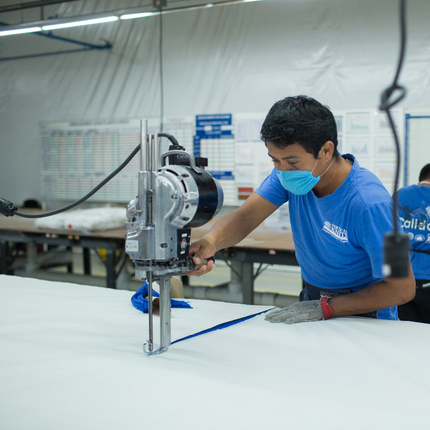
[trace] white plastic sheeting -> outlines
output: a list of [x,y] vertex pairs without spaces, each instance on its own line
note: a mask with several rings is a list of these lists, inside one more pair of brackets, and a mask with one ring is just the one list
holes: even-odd
[[[308,94],[335,109],[372,108],[378,106],[380,93],[393,80],[399,47],[399,2],[394,0],[266,0],[255,2],[168,14],[163,17],[164,115],[181,115],[232,112],[266,112],[274,102],[287,95]],[[0,195],[17,203],[29,197],[40,198],[40,143],[38,137],[38,122],[42,120],[66,120],[91,118],[154,117],[160,114],[158,17],[141,19],[56,31],[59,35],[101,45],[104,38],[112,42],[114,49],[0,62]],[[426,0],[409,0],[407,5],[408,41],[406,63],[400,80],[409,90],[402,107],[428,107],[430,92],[430,3]],[[0,38],[0,57],[69,49],[73,46],[34,35]],[[99,11],[100,3],[87,1],[62,5],[68,16]],[[112,1],[104,2],[104,11],[125,6],[124,2]]]
[[125,208],[118,208],[100,207],[102,208],[84,209],[80,209],[64,212],[53,216],[41,218],[35,220],[35,226],[44,229],[66,229],[82,231],[87,231],[106,230],[124,228],[127,220]]
[[[430,369],[426,359],[430,353],[430,325],[417,323],[356,318],[335,318],[331,320],[291,325],[267,323],[261,315],[233,326],[174,344],[164,355],[148,357],[142,352],[142,343],[147,339],[148,317],[135,309],[130,302],[132,292],[6,276],[0,275],[0,426],[7,430],[110,429],[203,429],[208,430],[231,429],[293,428],[303,430],[361,430],[365,428],[399,430],[428,428]],[[172,309],[172,341],[223,322],[255,313],[268,307],[190,300],[193,309]],[[158,327],[158,317],[154,317],[155,331]]]

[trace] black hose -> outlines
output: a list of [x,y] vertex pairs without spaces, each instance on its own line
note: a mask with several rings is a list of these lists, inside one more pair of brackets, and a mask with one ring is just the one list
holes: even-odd
[[[139,151],[141,147],[140,143],[121,165],[85,196],[73,203],[57,210],[39,214],[30,214],[19,212],[15,206],[10,202],[0,198],[0,212],[7,216],[11,216],[16,215],[25,218],[41,218],[55,215],[71,209],[81,204],[87,200],[103,187],[108,182],[129,164],[129,163]],[[165,133],[159,133],[158,136],[167,138],[176,147],[181,148],[176,138],[172,135]]]

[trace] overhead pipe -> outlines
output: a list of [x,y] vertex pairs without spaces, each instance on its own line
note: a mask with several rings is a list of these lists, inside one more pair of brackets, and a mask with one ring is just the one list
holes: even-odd
[[[36,35],[56,40],[68,43],[76,44],[83,47],[82,49],[75,49],[58,51],[36,54],[30,54],[18,56],[0,58],[0,61],[4,61],[24,59],[63,54],[74,53],[93,50],[100,50],[111,49],[113,45],[108,41],[104,39],[103,40],[105,43],[103,45],[99,45],[80,41],[55,35],[51,32],[47,33],[32,33]],[[7,26],[7,24],[0,22],[0,26]]]

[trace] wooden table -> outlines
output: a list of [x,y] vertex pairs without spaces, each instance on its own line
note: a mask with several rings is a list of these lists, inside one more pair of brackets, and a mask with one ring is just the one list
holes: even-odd
[[[83,249],[84,263],[84,274],[91,274],[90,258],[89,249],[106,249],[106,286],[109,288],[116,288],[116,280],[121,270],[127,259],[125,252],[125,230],[121,229],[85,232],[65,229],[56,229],[38,228],[35,224],[35,220],[16,216],[7,218],[0,214],[0,273],[11,274],[11,268],[9,243],[25,243],[27,246],[27,259],[34,262],[35,258],[36,248],[37,244],[44,244],[51,246],[79,247]],[[32,212],[26,209],[26,213]]]
[[[124,251],[125,247],[125,229],[84,232],[80,231],[39,228],[35,225],[34,219],[22,218],[17,216],[6,218],[0,214],[0,273],[11,274],[10,261],[9,243],[26,243],[30,252],[30,257],[37,244],[45,244],[53,246],[79,247],[83,248],[84,262],[84,274],[91,274],[89,254],[89,249],[106,249],[106,286],[110,288],[116,288],[116,280],[128,257]],[[226,261],[231,270],[231,277],[237,283],[241,284],[243,293],[243,303],[253,305],[254,281],[261,272],[262,264],[274,265],[298,265],[295,254],[291,232],[270,229],[263,227],[259,227],[241,242],[234,246],[222,250],[216,253],[215,258]],[[191,236],[192,241],[202,238],[210,229],[214,221],[204,226],[193,230]],[[254,273],[253,263],[260,263],[260,268]]]
[[[241,242],[234,246],[221,250],[215,254],[215,258],[226,261],[231,270],[231,278],[237,283],[241,284],[242,288],[244,304],[254,304],[254,282],[261,272],[261,268],[263,264],[272,265],[278,265],[299,266],[295,256],[295,250],[291,232],[283,230],[278,230],[270,229],[260,226]],[[211,223],[194,230],[193,228],[191,236],[192,241],[202,238],[210,229]],[[254,263],[259,263],[260,267],[254,272]]]

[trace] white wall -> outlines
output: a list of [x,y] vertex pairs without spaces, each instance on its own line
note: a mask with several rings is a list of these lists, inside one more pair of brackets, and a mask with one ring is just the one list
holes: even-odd
[[[309,94],[334,109],[372,108],[378,106],[381,91],[391,83],[398,57],[399,35],[398,0],[265,0],[265,1],[168,14],[163,17],[165,115],[235,112],[266,112],[274,102],[288,95]],[[38,134],[38,121],[118,117],[155,117],[160,113],[158,55],[158,16],[142,19],[57,31],[58,35],[96,43],[103,37],[113,43],[113,49],[0,62],[0,196],[19,204],[27,197],[41,198],[40,175],[40,144]],[[426,0],[408,0],[407,4],[408,44],[406,62],[400,81],[409,88],[407,97],[400,107],[430,108],[430,2]],[[0,58],[27,53],[69,49],[73,46],[34,35],[0,37]],[[112,9],[122,7],[122,1],[106,1]]]

